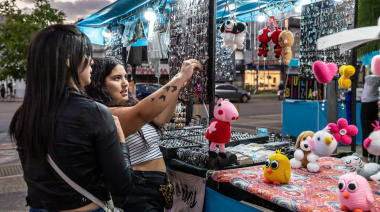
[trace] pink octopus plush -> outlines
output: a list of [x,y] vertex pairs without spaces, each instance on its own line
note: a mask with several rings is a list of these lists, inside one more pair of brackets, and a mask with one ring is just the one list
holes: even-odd
[[374,198],[372,192],[372,190],[367,180],[363,177],[354,172],[347,174],[343,175],[339,180],[337,193],[338,199],[341,204],[341,211],[369,211],[372,207],[372,203],[374,202]]
[[358,128],[354,125],[348,125],[348,123],[346,119],[342,118],[338,120],[337,124],[331,123],[328,124],[329,131],[334,137],[339,143],[341,140],[344,145],[349,145],[352,141],[352,140],[351,136],[355,136],[358,132]]
[[214,109],[214,119],[210,123],[209,127],[207,129],[206,134],[206,138],[211,142],[210,147],[209,155],[214,158],[218,157],[215,151],[217,143],[219,146],[219,156],[222,158],[226,158],[226,154],[224,152],[225,147],[225,143],[229,142],[231,138],[231,122],[236,121],[239,116],[238,112],[235,106],[227,99],[222,99],[221,97],[218,101]]

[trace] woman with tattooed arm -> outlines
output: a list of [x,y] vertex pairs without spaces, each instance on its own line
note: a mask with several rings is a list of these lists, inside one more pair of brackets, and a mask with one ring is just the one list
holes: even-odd
[[173,115],[177,102],[180,90],[187,85],[194,72],[198,70],[203,70],[201,63],[199,61],[191,59],[183,62],[181,70],[171,81],[151,95],[139,102],[129,95],[128,87],[127,74],[124,67],[121,62],[113,58],[99,58],[94,60],[94,64],[92,68],[91,84],[85,88],[88,95],[93,98],[99,100],[109,108],[112,114],[118,117],[126,138],[126,142],[129,146],[130,150],[130,155],[135,181],[131,195],[128,196],[127,202],[122,208],[129,211],[163,211],[165,202],[164,198],[159,189],[167,184],[165,163],[157,143],[160,137],[158,132],[158,128],[168,122]]

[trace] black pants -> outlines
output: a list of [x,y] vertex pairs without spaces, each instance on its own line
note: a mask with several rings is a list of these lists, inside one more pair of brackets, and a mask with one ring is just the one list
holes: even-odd
[[139,212],[164,212],[164,199],[159,190],[160,185],[166,185],[167,183],[166,177],[166,173],[154,171],[133,171],[135,176],[141,180],[135,182],[132,189],[132,193],[128,197],[126,203],[122,208],[124,211]]
[[[373,124],[378,120],[378,109],[377,102],[363,102],[361,108],[361,120],[362,132],[363,140],[362,145],[363,155],[364,157],[368,157],[369,155],[368,151],[364,148],[363,143],[364,145],[364,140],[368,137],[371,132],[373,132],[374,128],[372,125]],[[371,154],[370,157],[374,157]]]

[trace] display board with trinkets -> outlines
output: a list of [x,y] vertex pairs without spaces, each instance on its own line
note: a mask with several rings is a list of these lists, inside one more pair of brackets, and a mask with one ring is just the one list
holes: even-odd
[[[221,48],[223,41],[220,30],[217,30],[216,42],[215,61],[215,82],[220,82],[235,81],[236,77],[234,62],[235,64],[235,54],[228,49],[230,48]],[[219,28],[221,24],[220,24],[216,26]]]
[[185,1],[179,0],[171,3],[170,6],[169,20],[170,34],[169,56],[168,61],[170,69],[170,78],[174,77],[181,69],[183,61],[190,59],[197,59],[203,64],[203,71],[199,71],[194,74],[191,79],[190,85],[181,90],[179,98],[185,101],[191,101],[195,102],[207,100],[207,89],[206,91],[208,77],[207,76],[209,69],[207,62],[209,58],[208,52],[209,42],[208,22],[209,20],[209,0],[197,0]]
[[331,47],[324,50],[317,50],[317,40],[322,37],[346,30],[354,29],[355,5],[355,0],[344,0],[340,2],[329,0],[322,0],[322,1],[302,6],[301,17],[301,43],[299,59],[300,65],[299,75],[301,79],[315,79],[312,68],[314,62],[318,60],[328,62],[333,62],[340,66],[349,64],[352,55],[350,50],[340,55],[338,46]]

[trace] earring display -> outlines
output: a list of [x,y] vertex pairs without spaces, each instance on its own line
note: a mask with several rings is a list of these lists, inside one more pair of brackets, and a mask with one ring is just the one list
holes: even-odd
[[174,77],[181,70],[182,62],[188,59],[198,59],[202,64],[204,70],[196,72],[191,78],[190,85],[181,90],[179,98],[186,101],[191,101],[195,102],[207,100],[207,79],[208,67],[207,63],[209,56],[208,57],[209,38],[208,33],[209,5],[208,0],[194,0],[192,1],[177,1],[170,4],[169,22],[170,32],[170,37],[169,56],[168,61],[170,69],[170,78]]
[[164,129],[166,130],[181,129],[185,127],[186,117],[186,107],[184,104],[180,103],[178,103],[175,110],[174,114],[170,122],[171,123],[167,123],[164,125]]
[[322,37],[346,30],[353,29],[354,25],[355,1],[349,0],[345,0],[341,2],[331,1],[322,1],[303,6],[301,13],[301,43],[299,59],[300,63],[299,77],[305,79],[315,79],[312,68],[313,62],[318,60],[326,62],[334,62],[339,66],[344,64],[348,64],[351,59],[351,51],[348,51],[340,55],[338,46],[331,47],[324,50],[317,50],[317,40]]

